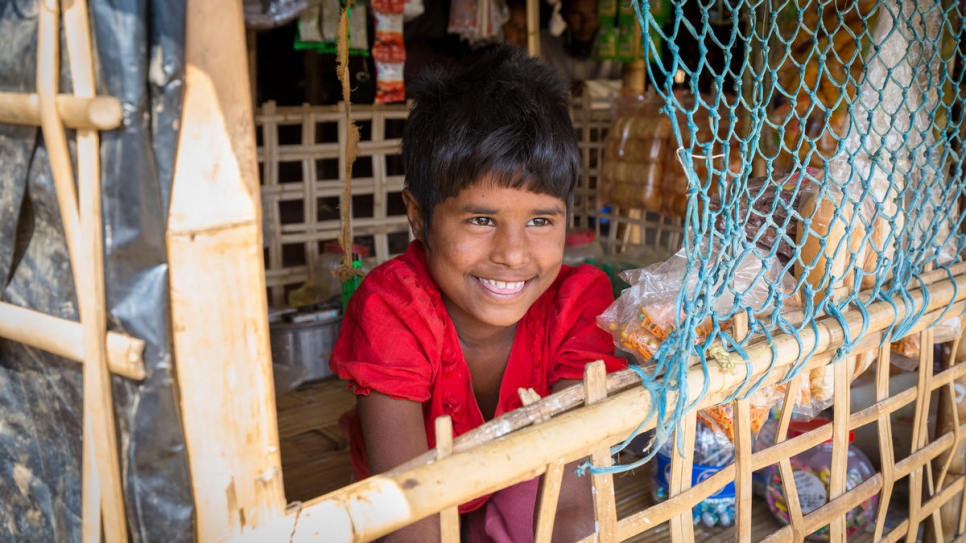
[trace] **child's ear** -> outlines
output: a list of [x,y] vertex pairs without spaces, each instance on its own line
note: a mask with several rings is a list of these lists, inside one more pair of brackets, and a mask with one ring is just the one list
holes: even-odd
[[415,239],[425,242],[424,233],[424,220],[421,206],[409,190],[404,188],[402,192],[402,197],[407,210],[407,217]]

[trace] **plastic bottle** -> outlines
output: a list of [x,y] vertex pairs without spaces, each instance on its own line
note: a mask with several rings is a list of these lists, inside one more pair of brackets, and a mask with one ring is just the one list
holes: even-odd
[[[790,462],[793,470],[796,488],[803,514],[807,514],[829,502],[829,482],[832,463],[832,441],[829,440],[791,458]],[[854,434],[850,431],[846,478],[846,492],[875,475],[875,470],[869,458],[859,449],[851,444]],[[789,521],[789,514],[778,465],[767,468],[766,497],[770,509],[775,516],[786,525]],[[847,538],[863,531],[873,525],[878,507],[878,495],[874,495],[845,514]],[[826,419],[814,419],[808,422],[793,422],[788,430],[790,438],[831,422]],[[828,525],[805,537],[809,540],[821,542],[829,541]]]

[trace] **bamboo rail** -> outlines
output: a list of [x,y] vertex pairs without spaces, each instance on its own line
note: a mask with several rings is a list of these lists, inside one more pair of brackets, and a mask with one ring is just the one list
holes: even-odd
[[[543,473],[556,462],[576,460],[599,448],[601,443],[615,443],[627,437],[651,409],[650,392],[636,386],[615,394],[602,401],[563,413],[549,420],[502,435],[497,429],[506,423],[498,419],[480,428],[477,436],[464,435],[454,441],[452,455],[436,459],[434,450],[399,468],[308,502],[289,513],[295,542],[324,534],[332,541],[369,541],[438,511]],[[691,370],[686,383],[693,398],[706,383],[709,392],[696,408],[700,409],[717,404],[745,382],[747,365],[752,368],[752,379],[773,368],[763,384],[774,384],[801,354],[816,349],[815,363],[828,363],[835,349],[844,344],[845,330],[835,318],[818,321],[818,332],[802,331],[800,345],[792,336],[782,335],[773,338],[778,358],[773,361],[772,347],[758,343],[747,348],[748,359],[728,373],[717,367],[709,368],[707,383],[700,367]],[[666,521],[714,493],[736,476],[734,463],[684,493],[639,513],[617,522],[618,538],[622,540]],[[844,418],[834,428],[838,443],[849,430],[872,422],[966,374],[966,363],[932,376],[927,387],[913,388]],[[801,536],[829,523],[880,489],[884,481],[881,474],[804,516],[793,532]],[[825,426],[750,455],[750,471],[774,464],[833,437],[833,424]],[[931,280],[927,310],[934,321],[949,303],[957,303],[950,314],[964,309],[966,277],[961,270],[954,280]],[[897,478],[911,475],[954,444],[954,435],[949,432],[896,464],[892,475]],[[877,337],[895,319],[904,317],[906,309],[882,301],[868,306],[868,338]],[[852,311],[843,320],[853,338],[862,326],[862,315]],[[935,512],[945,491],[926,503],[917,514],[921,517]],[[793,527],[786,527],[770,537],[769,541],[792,541]],[[923,307],[923,292],[911,292],[913,308]],[[627,382],[628,376],[616,373],[607,380]],[[562,403],[557,393],[533,405],[546,401]],[[889,533],[895,535],[910,528],[905,524]],[[461,446],[466,436],[472,445]]]
[[[84,363],[83,325],[78,322],[62,319],[0,301],[0,336],[15,341],[46,351],[76,362]],[[124,334],[110,331],[106,335],[107,362],[111,372],[133,380],[143,380],[146,376],[143,360],[144,341]]]
[[[99,96],[87,98],[68,94],[59,94],[55,96],[56,111],[64,125],[69,128],[92,130],[111,130],[120,126],[123,119],[122,109],[118,99],[108,96]],[[0,123],[36,126],[41,124],[41,108],[39,95],[18,93],[0,92]]]

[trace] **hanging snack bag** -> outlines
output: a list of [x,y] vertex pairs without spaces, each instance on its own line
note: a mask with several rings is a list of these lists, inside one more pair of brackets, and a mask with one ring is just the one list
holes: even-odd
[[403,75],[406,56],[403,34],[403,20],[404,0],[373,0],[372,5],[373,14],[375,21],[375,42],[372,49],[372,55],[375,61],[377,81],[376,96],[376,103],[392,103],[405,101],[405,92]]

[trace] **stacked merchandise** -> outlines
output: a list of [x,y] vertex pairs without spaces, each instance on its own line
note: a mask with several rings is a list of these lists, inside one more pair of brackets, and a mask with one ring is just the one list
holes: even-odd
[[[683,217],[687,209],[689,178],[680,160],[671,122],[664,111],[665,102],[654,93],[649,92],[642,96],[620,98],[618,105],[618,112],[606,138],[599,196],[603,205],[614,205],[661,213],[673,217]],[[689,114],[697,129],[693,141],[689,132],[682,132],[683,149],[692,149],[693,179],[706,179],[709,165],[720,172],[726,167],[721,134],[726,127],[714,123],[705,107],[694,108],[694,97],[682,95],[679,100],[688,111],[677,111],[681,124],[688,124],[686,118]],[[728,147],[727,169],[734,172],[740,171],[741,165],[737,142],[731,140]],[[705,147],[712,149],[709,156],[703,155]]]
[[[644,42],[641,38],[640,29],[634,9],[633,3],[614,0],[599,0],[598,5],[598,55],[601,60],[615,60],[625,63],[644,59]],[[669,17],[672,8],[669,0],[658,0],[650,3],[650,12],[655,21],[661,26]],[[660,60],[663,50],[663,34],[653,27],[649,32],[649,60],[654,61]]]

